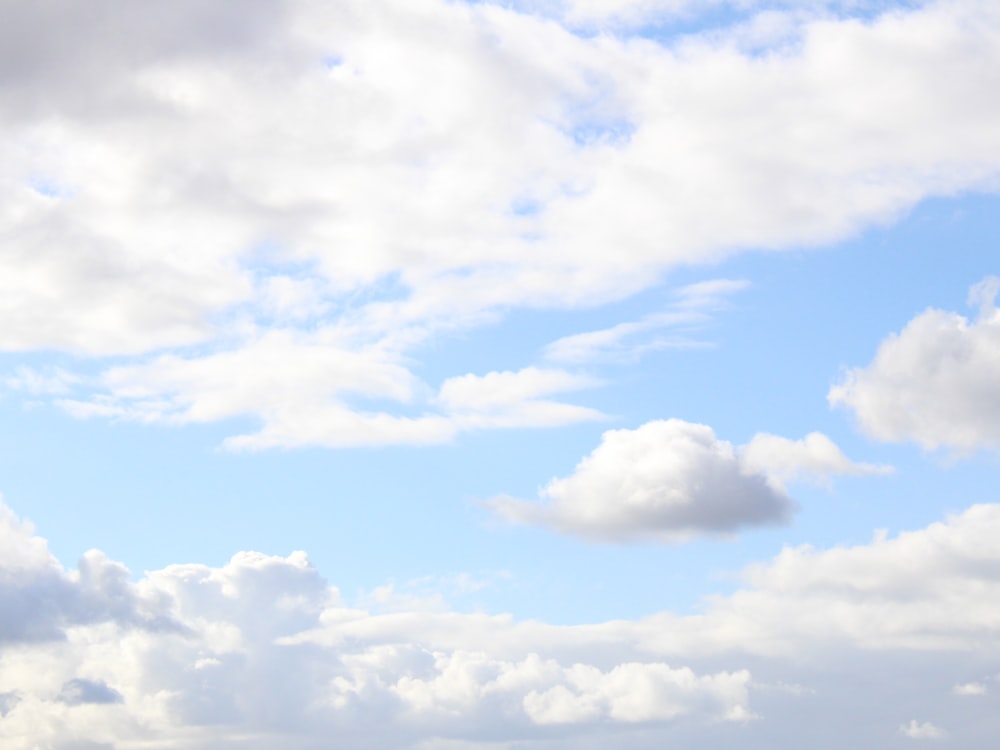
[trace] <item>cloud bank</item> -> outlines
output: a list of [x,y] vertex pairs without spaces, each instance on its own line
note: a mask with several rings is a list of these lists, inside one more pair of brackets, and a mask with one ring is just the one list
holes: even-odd
[[[445,379],[470,374],[465,368],[424,384],[417,365],[431,341],[499,319],[510,309],[593,307],[659,284],[672,268],[716,262],[735,253],[819,246],[890,220],[928,196],[995,188],[1000,165],[1000,105],[996,101],[1000,16],[992,3],[949,0],[886,13],[834,2],[795,12],[787,4],[738,5],[741,12],[788,33],[747,47],[748,22],[659,41],[619,20],[697,12],[689,3],[571,4],[350,1],[331,6],[294,0],[149,6],[106,0],[83,12],[70,0],[49,0],[9,9],[0,35],[0,103],[6,115],[0,188],[0,264],[0,351],[52,351],[96,357],[47,385],[72,414],[163,423],[251,417],[260,429],[231,437],[231,447],[441,442],[461,430],[432,398]],[[563,341],[549,350],[553,360],[583,362],[668,344],[657,334],[671,321],[653,316],[616,330]],[[585,411],[531,405],[523,413],[483,415],[480,426],[546,425],[587,418]],[[573,19],[606,19],[608,33],[583,32]],[[276,372],[272,354],[290,363]]]
[[[208,748],[325,747],[332,735],[353,746],[398,748],[519,746],[527,741],[552,749],[623,740],[643,749],[681,737],[729,737],[733,747],[759,747],[758,726],[801,737],[809,730],[788,717],[810,708],[815,689],[782,687],[811,680],[824,691],[826,731],[836,740],[844,722],[828,725],[837,701],[849,712],[868,699],[856,673],[842,674],[843,661],[856,661],[863,675],[894,668],[894,654],[904,655],[911,675],[920,674],[920,696],[882,697],[883,736],[895,731],[912,738],[939,738],[937,725],[905,718],[930,698],[943,716],[971,699],[951,692],[966,653],[980,669],[996,669],[1000,655],[1000,619],[992,603],[1000,593],[1000,561],[994,541],[1000,530],[1000,505],[980,505],[925,529],[875,539],[871,544],[822,550],[795,547],[744,571],[742,587],[731,595],[710,597],[699,614],[660,613],[642,619],[569,626],[438,608],[373,613],[346,603],[299,551],[284,558],[243,551],[222,567],[174,565],[130,581],[123,568],[107,561],[95,574],[92,551],[75,571],[67,571],[47,553],[45,541],[3,507],[0,595],[7,624],[0,636],[0,742],[11,748],[68,748],[84,737],[96,747]],[[954,737],[972,736],[996,725],[983,713],[978,723],[955,730]],[[758,710],[783,700],[778,715]],[[855,734],[861,748],[881,746]]]

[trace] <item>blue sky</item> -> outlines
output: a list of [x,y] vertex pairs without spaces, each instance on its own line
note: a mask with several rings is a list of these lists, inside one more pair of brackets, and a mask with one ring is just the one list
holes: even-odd
[[803,747],[991,746],[1000,684],[999,546],[1000,340],[998,237],[1000,15],[984,1],[803,3],[567,0],[560,3],[348,2],[328,5],[286,0],[133,9],[111,1],[91,18],[56,0],[2,11],[0,191],[0,416],[0,739],[13,748],[322,748],[334,734],[352,746],[433,749],[696,745]]

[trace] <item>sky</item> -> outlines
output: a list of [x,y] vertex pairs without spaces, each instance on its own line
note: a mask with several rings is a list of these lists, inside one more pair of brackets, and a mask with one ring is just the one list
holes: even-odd
[[1000,71],[1000,6],[989,0],[340,0],[93,0],[37,0],[0,7],[0,739],[10,750],[364,750],[554,750],[604,748],[992,748],[1000,728]]

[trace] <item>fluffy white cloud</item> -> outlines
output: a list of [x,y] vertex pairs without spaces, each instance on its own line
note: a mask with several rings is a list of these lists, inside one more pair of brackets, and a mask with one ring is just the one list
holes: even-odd
[[794,505],[781,489],[768,483],[764,475],[746,470],[732,444],[717,440],[710,427],[674,419],[649,422],[634,430],[613,430],[603,433],[601,444],[580,462],[571,476],[552,480],[540,493],[546,502],[539,503],[496,497],[487,504],[499,515],[515,522],[540,524],[565,532],[605,541],[619,541],[638,538],[673,541],[701,533],[728,533],[749,525],[787,522]]
[[571,476],[551,480],[540,492],[541,502],[530,502],[507,497],[492,498],[486,505],[499,515],[513,522],[542,525],[559,531],[604,541],[639,539],[678,541],[699,534],[727,534],[746,526],[788,522],[795,505],[785,492],[785,483],[801,479],[826,482],[836,475],[884,474],[892,471],[891,467],[854,463],[827,437],[815,432],[798,441],[760,432],[742,448],[717,439],[710,427],[673,419],[652,421],[634,430],[612,430],[603,434],[601,444],[579,463]]
[[[208,398],[187,375],[164,387],[148,362],[127,357],[155,353],[194,372],[228,366],[225,377],[258,401],[248,413],[274,412],[293,382],[240,384],[268,335],[308,339],[319,330],[336,330],[345,358],[367,357],[376,382],[434,335],[487,321],[513,307],[597,305],[660,282],[666,270],[753,248],[777,249],[824,243],[888,219],[928,196],[994,186],[1000,166],[1000,104],[996,102],[1000,17],[993,4],[972,0],[932,3],[866,21],[826,16],[796,23],[793,44],[745,51],[740,30],[721,29],[668,44],[622,34],[578,34],[558,19],[617,10],[684,11],[683,3],[570,3],[554,14],[538,5],[385,0],[324,5],[296,0],[201,4],[181,1],[155,10],[110,0],[83,13],[68,0],[49,0],[12,9],[0,32],[0,101],[9,117],[0,154],[0,228],[6,240],[0,253],[0,348],[10,351],[49,349],[124,356],[135,389],[158,392],[174,415],[230,414],[226,399]],[[233,441],[254,446],[383,442],[395,430],[408,442],[444,439],[450,428],[399,406],[373,411],[318,389],[305,389],[300,403],[313,396],[308,420],[267,414],[263,433]],[[155,413],[157,404],[118,405],[114,369],[78,412]],[[637,322],[646,334],[669,322],[654,318]],[[613,341],[642,332],[627,326],[607,334]],[[567,417],[550,414],[521,420],[548,423]]]
[[[831,731],[831,741],[873,748],[870,723],[843,722],[845,710],[867,710],[875,700],[884,710],[886,734],[930,699],[944,721],[953,709],[939,694],[969,663],[995,669],[1000,641],[998,550],[1000,506],[977,506],[944,522],[860,546],[821,550],[795,548],[746,571],[740,591],[707,599],[698,615],[662,613],[645,618],[584,625],[556,625],[477,613],[415,609],[376,614],[348,605],[299,552],[284,558],[244,552],[220,568],[177,564],[132,580],[111,562],[95,573],[92,562],[68,573],[47,553],[45,542],[3,508],[0,587],[6,620],[22,624],[0,639],[0,744],[13,750],[60,750],[85,736],[94,746],[256,750],[276,746],[320,750],[334,734],[353,746],[377,748],[484,747],[535,740],[548,749],[605,746],[633,726],[625,741],[644,750],[676,741],[728,737],[732,747],[760,747],[756,724],[791,741]],[[10,596],[40,569],[63,583],[20,599]],[[981,715],[977,735],[949,720],[968,747],[988,747],[990,720]],[[920,696],[889,690],[877,680],[905,680],[911,693],[919,675]],[[933,725],[912,721],[901,729],[910,736],[931,738]],[[137,607],[157,612],[171,627],[155,627],[135,614]],[[82,591],[102,607],[81,608]],[[6,637],[30,629],[37,635],[29,640]],[[811,719],[815,697],[822,696],[822,711]],[[734,730],[719,736],[720,719]]]
[[841,475],[854,476],[888,474],[894,470],[890,466],[859,463],[850,460],[831,439],[821,433],[814,432],[797,441],[766,433],[757,433],[749,443],[740,449],[740,459],[746,470],[765,474],[773,479],[783,483],[804,478],[827,483],[831,477]]
[[[0,641],[0,696],[4,696],[0,741],[7,748],[55,748],[82,735],[113,746],[148,743],[153,747],[253,747],[282,739],[282,746],[319,748],[332,733],[365,737],[362,747],[412,747],[440,735],[499,740],[528,735],[538,725],[592,726],[659,723],[688,715],[710,720],[740,720],[749,717],[749,672],[740,670],[704,674],[658,661],[624,661],[605,668],[582,661],[565,663],[527,648],[514,658],[481,649],[431,648],[416,632],[388,643],[378,636],[380,617],[346,606],[300,552],[283,559],[245,551],[217,570],[202,565],[177,565],[147,574],[139,583],[105,575],[95,582],[91,564],[82,563],[79,573],[67,573],[45,552],[45,543],[4,509],[4,554],[0,582],[4,616],[26,630],[48,624],[54,631],[47,643]],[[24,570],[41,566],[65,584],[42,591],[23,601],[8,594],[25,586]],[[80,589],[92,589],[104,599],[120,599],[121,607],[105,607],[84,617],[66,617],[79,608]],[[302,636],[315,632],[332,634],[367,623],[375,625],[369,634],[327,647]],[[137,602],[155,607],[174,624],[171,628],[151,628],[133,615]]]
[[964,452],[982,448],[1000,449],[1000,310],[993,304],[1000,287],[1000,278],[990,277],[972,287],[970,301],[979,305],[979,316],[972,321],[959,314],[930,308],[911,320],[901,331],[882,342],[874,359],[868,366],[849,370],[840,383],[831,388],[828,397],[831,404],[851,408],[864,432],[876,438],[888,441],[915,441],[926,449],[949,448]]

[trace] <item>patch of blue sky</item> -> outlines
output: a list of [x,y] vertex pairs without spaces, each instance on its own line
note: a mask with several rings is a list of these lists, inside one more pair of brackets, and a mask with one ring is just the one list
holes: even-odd
[[31,180],[29,184],[31,189],[36,193],[47,198],[57,199],[60,198],[72,197],[74,190],[68,186],[50,177],[40,176]]
[[[659,9],[654,3],[643,6],[632,14],[624,7],[619,14],[610,14],[600,19],[580,19],[572,28],[579,36],[588,37],[606,34],[647,39],[667,47],[673,47],[692,37],[725,32],[769,13],[793,15],[803,20],[809,18],[856,19],[862,22],[871,22],[886,13],[910,10],[927,4],[922,0],[818,0],[812,3],[803,3],[792,0],[760,0],[752,3],[716,0],[712,2],[666,3]],[[770,50],[762,48],[744,50],[754,56],[766,54]],[[530,13],[530,3],[524,3],[520,7]]]
[[337,54],[327,54],[322,59],[323,66],[328,70],[332,70],[339,67],[345,63],[345,58]]
[[624,146],[631,140],[636,131],[636,126],[632,123],[625,120],[595,120],[589,121],[576,122],[569,132],[569,135],[578,146],[587,147],[599,145]]
[[530,197],[520,197],[514,199],[511,203],[510,210],[513,215],[523,217],[529,217],[539,215],[544,209],[544,202],[538,199]]

